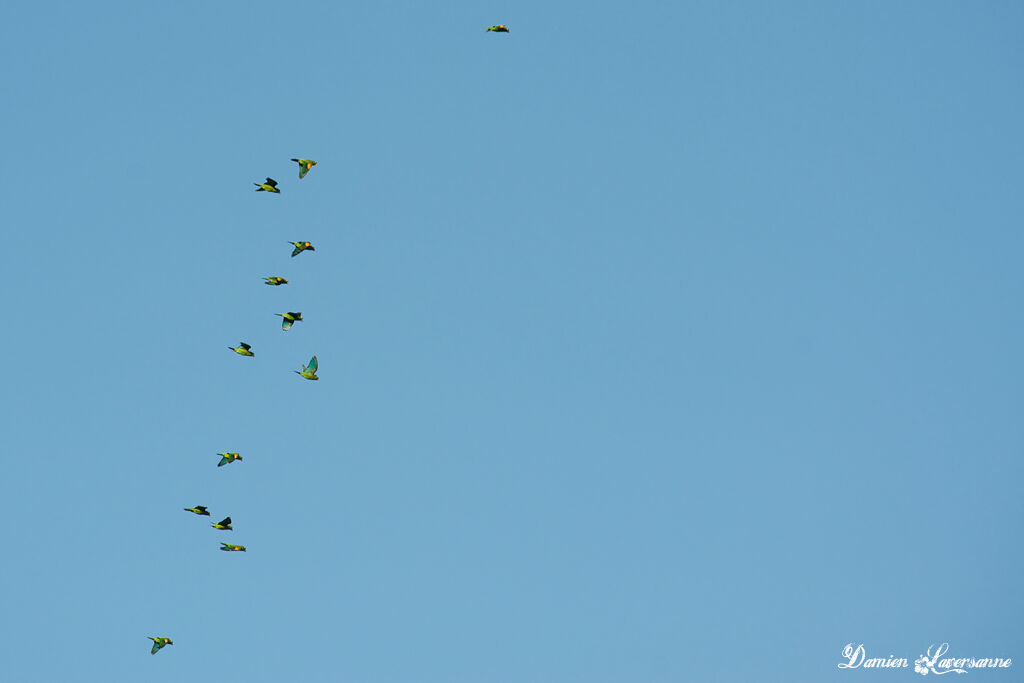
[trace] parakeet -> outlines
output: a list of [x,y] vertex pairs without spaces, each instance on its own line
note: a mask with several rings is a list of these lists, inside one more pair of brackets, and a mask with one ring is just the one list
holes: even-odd
[[264,277],[265,284],[275,286],[285,285],[290,284],[288,280],[282,277],[276,276],[271,277]]
[[254,183],[257,187],[257,191],[263,191],[275,193],[280,193],[280,191],[277,187],[277,182],[271,178],[267,177],[265,183]]
[[307,241],[308,242],[288,242],[294,245],[294,249],[291,255],[293,257],[306,250],[315,251],[315,247],[311,243]]
[[289,312],[285,314],[274,314],[282,317],[282,329],[286,331],[290,330],[294,322],[303,320],[301,312]]
[[504,25],[498,25],[496,26],[491,26],[486,29],[487,31],[496,32],[501,32],[510,33],[509,29]]
[[169,638],[165,637],[147,637],[155,642],[151,650],[151,654],[155,654],[166,645],[172,645],[173,641]]
[[255,353],[251,351],[251,346],[244,342],[240,342],[240,345],[237,347],[228,347],[229,349],[234,351],[239,354],[245,356],[253,357]]
[[302,366],[302,371],[293,371],[309,380],[316,380],[320,379],[316,375],[318,367],[317,357],[313,356],[308,366]]
[[313,166],[317,165],[317,162],[312,160],[306,159],[300,159],[292,158],[291,161],[299,163],[299,178],[301,179],[305,177],[305,176]]
[[225,551],[237,551],[246,552],[245,546],[225,543],[222,542],[220,550]]
[[196,506],[192,508],[186,508],[183,510],[191,512],[198,515],[209,516],[210,514],[205,506]]
[[222,456],[222,457],[218,465],[220,467],[226,464],[236,461],[241,461],[244,459],[236,452],[229,453],[218,453],[216,454]]
[[230,517],[227,517],[218,523],[209,525],[216,529],[221,530],[232,530],[231,521],[232,521]]

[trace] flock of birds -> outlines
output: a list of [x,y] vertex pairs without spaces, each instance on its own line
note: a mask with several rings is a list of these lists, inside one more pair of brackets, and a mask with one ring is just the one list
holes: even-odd
[[[300,370],[293,371],[308,380],[320,380],[316,375],[318,367],[318,358],[314,355],[307,365],[302,365]],[[289,331],[295,322],[303,321],[301,312],[290,312],[274,314],[282,317],[282,330]],[[267,176],[264,183],[254,183],[257,192],[281,193],[275,180]],[[292,158],[299,166],[299,180],[303,179],[317,162],[309,159]],[[293,245],[292,258],[305,251],[315,251],[315,247],[308,241],[288,242]],[[174,644],[170,637],[148,637],[154,642],[150,653],[155,654],[163,647]],[[242,456],[236,452],[217,453],[221,457],[218,467],[242,460]],[[254,357],[251,345],[242,340],[237,347],[227,347],[241,356]],[[229,515],[219,522],[209,525],[218,530],[225,531],[233,530],[231,517]],[[275,286],[288,285],[289,281],[281,276],[270,276],[264,278],[266,285]],[[230,552],[246,552],[246,546],[222,542],[220,550]],[[211,516],[206,506],[198,505],[184,510],[200,516]],[[510,33],[506,25],[496,25],[485,28],[487,32]]]
[[[301,370],[294,371],[309,380],[320,380],[315,374],[319,365],[315,355],[307,365],[303,365]],[[289,312],[275,314],[282,317],[282,330],[289,331],[295,322],[303,321],[301,312]],[[315,160],[294,158],[290,160],[299,164],[299,180],[305,177],[311,168],[317,165]],[[148,638],[154,642],[150,653],[155,654],[164,647],[173,644],[172,638],[160,636]],[[238,452],[217,453],[221,458],[217,467],[244,460]],[[303,242],[288,242],[293,245],[292,258],[305,251],[315,251],[314,247],[309,241]],[[254,183],[257,187],[257,192],[262,191],[280,193],[276,181],[268,177],[265,183]],[[251,345],[243,341],[236,347],[227,347],[241,356],[254,357]],[[211,525],[215,530],[226,531],[233,530],[231,517],[229,515],[219,522]],[[290,284],[288,280],[279,276],[264,277],[265,285],[278,286]],[[242,545],[222,542],[220,550],[230,552],[246,552],[246,547]],[[199,516],[211,516],[208,507],[201,505],[183,509]]]

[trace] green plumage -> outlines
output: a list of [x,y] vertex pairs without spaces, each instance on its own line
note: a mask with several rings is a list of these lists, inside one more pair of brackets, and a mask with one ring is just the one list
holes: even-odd
[[237,551],[246,552],[245,546],[225,543],[222,542],[220,550],[225,551]]
[[155,642],[151,650],[151,654],[155,654],[166,645],[172,645],[173,641],[167,637],[147,637]]
[[315,247],[309,242],[298,242],[288,242],[294,246],[294,249],[291,255],[293,257],[306,250],[315,251]]
[[217,467],[225,466],[223,465],[236,461],[241,461],[243,458],[236,452],[231,453],[216,453],[222,457]]
[[282,329],[286,331],[290,330],[294,322],[303,321],[301,312],[289,312],[285,314],[274,314],[282,317]]
[[288,280],[282,277],[276,276],[271,277],[264,277],[265,284],[275,286],[285,285],[290,284]]
[[265,183],[254,183],[257,187],[257,192],[262,191],[270,192],[275,193],[280,193],[280,191],[277,187],[277,182],[271,178],[267,177]]
[[239,347],[227,347],[232,350],[238,354],[245,356],[253,357],[255,353],[251,351],[251,346],[244,342],[240,342]]
[[318,367],[318,361],[316,356],[313,356],[308,366],[303,365],[301,371],[293,371],[299,374],[304,378],[310,380],[316,380],[320,379],[316,375]]
[[216,529],[221,530],[233,530],[231,525],[232,521],[230,517],[225,517],[221,522],[214,524],[209,525]]
[[299,177],[300,179],[304,178],[309,171],[313,166],[317,165],[317,162],[312,160],[306,159],[300,159],[292,158],[291,161],[299,163]]
[[210,514],[205,506],[196,506],[191,508],[184,508],[185,511],[193,512],[195,514],[200,515],[209,516]]
[[509,29],[504,25],[498,25],[492,26],[487,28],[486,30],[492,32],[501,32],[510,33]]

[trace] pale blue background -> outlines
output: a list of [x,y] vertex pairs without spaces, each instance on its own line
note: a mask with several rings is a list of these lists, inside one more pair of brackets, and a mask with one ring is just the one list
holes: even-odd
[[[1024,6],[1016,2],[524,2],[340,2],[9,3],[2,16],[4,355],[0,679],[12,681],[153,681],[554,682],[916,680],[911,661],[933,643],[950,641],[952,655],[1021,657],[1022,390]],[[845,643],[864,642],[870,656],[908,656],[907,672],[838,671]],[[292,372],[317,353],[322,381],[306,382]],[[301,310],[307,319],[285,335],[273,312]],[[981,680],[1018,681],[1024,658],[1009,672],[972,672]],[[287,241],[309,239],[318,251],[292,259]],[[241,451],[245,462],[218,469],[216,451]],[[282,195],[255,194],[252,182],[277,178]],[[151,657],[149,635],[170,635],[176,644]],[[300,183],[292,156],[321,161]],[[248,545],[247,555],[217,552],[222,539]],[[254,360],[227,351],[241,339],[254,345]],[[226,513],[236,521],[231,534],[207,527]],[[293,284],[266,288],[260,278],[279,273]],[[181,511],[208,504],[212,521]],[[483,32],[492,23],[509,24],[510,36]]]

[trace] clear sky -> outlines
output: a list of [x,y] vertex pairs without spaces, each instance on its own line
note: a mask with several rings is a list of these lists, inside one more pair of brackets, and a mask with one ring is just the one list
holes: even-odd
[[[0,22],[3,98],[4,354],[0,678],[21,683],[91,681],[589,682],[914,680],[914,672],[838,671],[843,645],[863,642],[871,656],[915,657],[944,640],[964,656],[1020,657],[1011,671],[972,673],[989,681],[1012,681],[1024,666],[1021,528],[1024,208],[1024,6],[1016,2],[371,2],[12,2]],[[306,319],[285,334],[275,313],[300,310]],[[317,354],[319,383],[292,373]],[[148,636],[169,635],[175,644],[151,657]],[[291,156],[320,161],[301,182]],[[281,195],[253,192],[266,175],[280,182]],[[217,469],[218,451],[239,451],[245,460]],[[227,350],[244,339],[257,354],[250,360]],[[247,554],[217,552],[221,540],[247,545]],[[211,520],[182,511],[199,503],[212,509]],[[289,240],[317,246],[293,259]],[[290,286],[265,287],[269,275],[288,277]],[[234,532],[207,526],[230,514]]]

